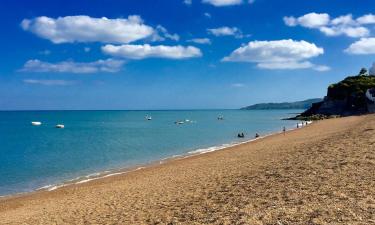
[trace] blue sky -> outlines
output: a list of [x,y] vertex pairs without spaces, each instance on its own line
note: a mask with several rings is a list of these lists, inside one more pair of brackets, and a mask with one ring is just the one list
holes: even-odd
[[1,0],[0,5],[0,16],[3,31],[0,37],[0,110],[23,109],[190,109],[213,108],[236,108],[259,102],[275,102],[301,100],[314,97],[324,97],[328,84],[336,82],[349,75],[357,74],[361,67],[370,68],[375,59],[375,3],[371,0],[356,1],[328,0],[257,0],[253,1],[243,0],[99,0],[61,1],[21,0],[17,1]]

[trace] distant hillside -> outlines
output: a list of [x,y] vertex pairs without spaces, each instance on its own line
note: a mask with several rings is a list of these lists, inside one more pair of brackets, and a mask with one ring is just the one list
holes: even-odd
[[320,98],[313,98],[315,99],[310,99],[302,101],[293,102],[273,103],[261,103],[245,107],[244,107],[240,109],[247,110],[262,110],[281,109],[307,109],[311,107],[313,103],[321,102],[323,100]]

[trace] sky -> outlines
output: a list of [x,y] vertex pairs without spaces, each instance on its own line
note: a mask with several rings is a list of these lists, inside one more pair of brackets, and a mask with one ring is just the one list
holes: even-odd
[[294,101],[325,96],[328,84],[337,82],[349,75],[356,75],[363,66],[375,72],[372,65],[375,60],[375,3],[371,0],[356,1],[352,0],[193,0],[42,0],[1,0],[0,5],[0,20],[2,31],[0,37],[0,110],[99,109],[231,109],[262,102],[275,102]]

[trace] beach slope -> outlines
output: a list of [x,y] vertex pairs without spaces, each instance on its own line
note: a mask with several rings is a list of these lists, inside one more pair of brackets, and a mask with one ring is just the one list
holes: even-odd
[[263,139],[218,151],[182,159],[178,159],[125,174],[101,179],[77,185],[72,185],[49,192],[43,191],[21,196],[16,196],[0,199],[0,224],[285,224],[375,224],[375,115],[369,115],[320,121],[301,129],[271,136]]

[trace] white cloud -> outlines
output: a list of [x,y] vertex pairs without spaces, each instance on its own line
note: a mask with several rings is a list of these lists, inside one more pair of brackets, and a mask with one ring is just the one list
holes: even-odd
[[351,44],[345,51],[346,52],[350,54],[364,55],[369,54],[375,54],[375,38],[361,38],[361,39]]
[[67,73],[72,73],[83,74],[103,72],[111,72],[109,73],[117,72],[120,70],[125,62],[122,60],[116,60],[112,59],[100,60],[92,62],[81,62],[67,61],[59,62],[55,63],[45,62],[35,59],[26,62],[23,67],[20,71],[25,72],[44,72]]
[[26,79],[22,82],[29,84],[34,84],[50,86],[66,86],[75,84],[75,82],[74,81],[66,80],[50,80],[32,79]]
[[229,27],[225,26],[223,27],[208,29],[207,28],[208,33],[209,33],[215,36],[233,36],[237,38],[242,38],[243,36],[242,31],[236,27]]
[[205,11],[204,16],[208,17],[206,18],[211,18],[212,17],[210,13],[206,12]]
[[156,30],[153,35],[152,40],[153,41],[164,41],[165,39],[169,39],[174,41],[178,41],[180,39],[179,35],[175,34],[170,34],[164,26],[158,25],[156,28]]
[[259,68],[268,69],[301,69],[312,68],[321,71],[329,67],[315,65],[307,60],[320,55],[324,53],[324,49],[316,46],[315,44],[304,41],[296,41],[289,39],[287,40],[265,41],[252,41],[245,45],[233,51],[229,56],[225,57],[222,61],[240,62],[255,62]]
[[313,68],[314,70],[322,72],[329,71],[332,69],[328,66],[324,65],[315,65]]
[[211,40],[208,38],[196,38],[188,40],[188,42],[191,42],[199,44],[211,44]]
[[102,51],[106,54],[113,56],[133,59],[156,58],[184,59],[185,58],[199,57],[202,56],[200,49],[192,46],[188,46],[186,47],[178,45],[179,46],[166,46],[164,45],[152,46],[148,44],[142,45],[121,45],[117,46],[113,45],[106,45],[102,47]]
[[292,16],[288,17],[286,16],[282,18],[284,19],[283,20],[286,25],[289,26],[293,27],[298,25],[298,22],[296,18]]
[[353,14],[348,14],[346,15],[340,16],[336,18],[334,18],[331,22],[332,25],[356,25],[356,21],[353,20],[352,15]]
[[356,38],[361,37],[365,37],[369,35],[370,33],[368,29],[364,27],[352,27],[342,26],[338,26],[336,27],[321,27],[319,30],[323,33],[328,36],[332,36],[347,35],[345,36]]
[[375,75],[375,61],[369,69],[369,75]]
[[[361,25],[371,21],[371,15],[367,15],[367,17],[361,17],[356,20],[354,20],[351,14],[341,16],[331,19],[329,15],[325,13],[309,13],[297,18],[292,16],[283,18],[284,22],[287,26],[295,26],[300,25],[300,26],[312,29],[317,29],[323,33],[328,36],[335,36],[344,35],[355,38],[362,37],[366,37],[370,35],[370,31],[365,27]],[[357,21],[363,21],[361,22]]]
[[257,65],[258,68],[274,70],[279,69],[305,69],[315,67],[313,66],[315,65],[308,61],[287,61],[283,62],[259,62]]
[[126,19],[109,19],[104,17],[100,18],[94,18],[82,15],[84,16],[73,16],[59,17],[56,19],[44,16],[31,19],[24,19],[21,24],[22,28],[35,34],[42,38],[48,39],[54,43],[92,42],[117,43],[128,43],[149,37],[155,33],[153,28],[144,24],[140,16],[130,16]]
[[219,7],[224,6],[239,5],[243,3],[243,0],[202,0],[203,3],[214,5],[214,6]]
[[316,13],[310,13],[303,16],[297,18],[293,17],[285,17],[283,18],[286,25],[291,26],[302,25],[300,26],[311,28],[315,28],[327,25],[329,23],[330,19],[329,15],[325,13],[320,14]]
[[361,24],[375,24],[375,15],[371,14],[367,14],[367,15],[362,16],[358,18],[357,19],[356,21]]
[[192,4],[192,0],[184,0],[183,3],[187,5],[191,5]]

